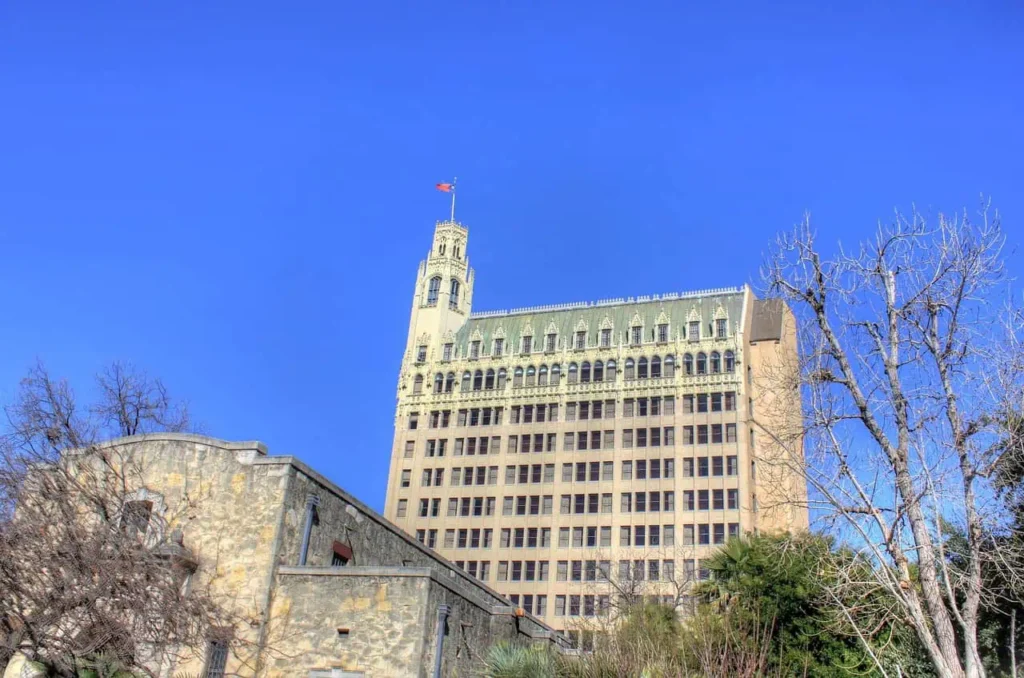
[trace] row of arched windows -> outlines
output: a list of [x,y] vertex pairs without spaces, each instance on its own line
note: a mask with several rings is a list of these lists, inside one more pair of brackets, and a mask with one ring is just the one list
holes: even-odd
[[[720,354],[717,350],[710,353],[684,354],[682,361],[684,375],[718,374],[722,372],[731,373],[735,371],[735,356],[732,350]],[[625,361],[624,376],[625,380],[675,377],[675,357],[670,355],[663,358],[657,356],[635,359],[629,358]],[[615,381],[617,366],[615,360],[599,361],[592,363],[585,361],[580,364],[573,362],[568,365],[568,384]],[[512,387],[556,385],[560,382],[562,371],[559,363],[550,366],[542,364],[538,367],[531,365],[524,368],[520,366],[513,368]],[[506,368],[484,370],[464,371],[461,378],[461,392],[501,389],[505,388],[508,376]],[[455,391],[456,375],[453,371],[446,374],[439,372],[434,376],[434,393]],[[415,375],[412,393],[422,393],[424,379],[423,375]]]
[[[426,304],[428,306],[434,306],[437,304],[442,280],[440,276],[435,276],[429,280]],[[449,307],[453,309],[458,307],[460,287],[459,281],[453,278],[450,280],[449,299]]]

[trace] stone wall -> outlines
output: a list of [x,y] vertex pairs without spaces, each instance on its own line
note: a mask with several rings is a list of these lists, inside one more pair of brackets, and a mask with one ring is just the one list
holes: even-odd
[[[183,544],[199,563],[191,586],[207,587],[234,618],[227,674],[243,676],[432,676],[438,605],[445,603],[452,608],[443,654],[443,676],[475,675],[481,652],[498,640],[514,638],[547,643],[564,642],[530,616],[517,618],[507,600],[433,552],[306,465],[292,457],[269,457],[260,443],[232,443],[196,435],[164,434],[114,440],[104,446],[135,471],[138,498],[153,501],[153,513],[166,521],[159,529],[181,531]],[[204,669],[206,647],[186,648],[182,657],[153,668],[156,674],[167,678],[182,673],[200,675]],[[307,496],[318,497],[317,518],[311,533],[305,567],[298,567],[305,525]],[[351,548],[352,558],[345,567],[331,567],[335,541]]]

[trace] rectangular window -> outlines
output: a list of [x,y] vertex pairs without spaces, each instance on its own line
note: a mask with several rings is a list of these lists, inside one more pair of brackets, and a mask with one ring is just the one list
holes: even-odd
[[400,518],[406,517],[407,511],[408,499],[400,499],[398,502],[396,516]]
[[711,443],[723,443],[723,429],[722,424],[711,424]]
[[611,346],[611,329],[606,328],[601,330],[601,337],[600,341],[603,348],[607,348]]
[[641,448],[647,447],[647,428],[640,428],[635,430],[636,438],[636,447]]
[[726,338],[727,334],[727,319],[716,319],[716,334],[717,338]]
[[418,412],[410,412],[408,420],[408,430],[416,430],[418,425]]
[[556,349],[556,334],[547,334],[546,337],[546,352],[554,352]]
[[709,491],[705,489],[697,490],[697,506],[698,510],[703,511],[709,510]]
[[621,504],[620,511],[624,513],[628,513],[632,511],[632,493],[628,492],[621,493]]
[[657,327],[657,341],[660,343],[668,343],[668,324],[659,324]]
[[726,424],[725,431],[725,442],[730,443],[736,443],[736,434],[737,430],[736,425],[737,424],[732,423]]
[[683,438],[682,443],[685,445],[692,445],[695,443],[694,428],[693,426],[685,426],[681,429]]
[[712,468],[712,475],[716,477],[720,477],[724,474],[723,465],[723,456],[711,456]]
[[734,411],[736,408],[735,402],[736,400],[735,396],[735,392],[726,392],[724,395],[724,407],[725,411]]
[[494,341],[493,355],[496,357],[499,357],[503,355],[503,338],[496,338]]
[[207,649],[206,663],[204,675],[207,678],[223,678],[225,674],[228,651],[227,643],[223,640],[210,640]]
[[683,477],[694,477],[694,460],[691,458],[686,458],[682,460],[683,473]]
[[526,336],[522,338],[522,353],[528,354],[532,352],[532,336]]
[[739,497],[738,493],[738,489],[733,488],[727,490],[728,509],[733,510],[738,509],[738,501]]
[[687,339],[692,342],[696,342],[700,340],[700,321],[690,321],[688,325]]
[[712,508],[715,510],[723,510],[725,507],[724,490],[720,489],[713,489],[712,492]]
[[687,511],[691,511],[695,510],[695,495],[693,490],[683,490],[683,510]]
[[698,425],[697,428],[697,444],[708,444],[708,425]]

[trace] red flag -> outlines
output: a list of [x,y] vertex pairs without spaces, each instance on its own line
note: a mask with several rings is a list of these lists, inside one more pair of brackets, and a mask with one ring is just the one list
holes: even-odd
[[454,185],[450,183],[437,183],[435,186],[437,190],[444,192],[450,192],[454,189]]

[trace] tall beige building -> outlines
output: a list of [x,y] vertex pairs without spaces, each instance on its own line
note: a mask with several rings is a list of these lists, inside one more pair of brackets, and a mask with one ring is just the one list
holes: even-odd
[[702,560],[734,534],[807,527],[806,489],[797,466],[801,460],[799,437],[786,433],[787,445],[772,444],[780,433],[799,429],[798,390],[764,387],[770,373],[775,384],[795,366],[796,344],[790,310],[777,302],[758,300],[748,286],[471,313],[475,274],[467,259],[468,229],[457,222],[438,222],[427,259],[420,263],[402,364],[385,516],[429,546],[555,628],[571,633],[602,616],[623,591],[684,601],[688,583],[705,575]]

